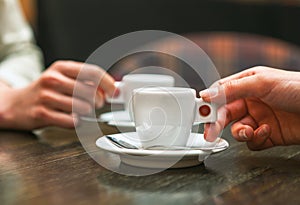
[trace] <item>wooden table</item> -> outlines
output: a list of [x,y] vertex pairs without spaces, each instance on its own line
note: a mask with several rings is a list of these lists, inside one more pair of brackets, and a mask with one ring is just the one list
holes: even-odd
[[[0,205],[13,204],[31,205],[40,204],[130,204],[220,204],[261,204],[265,205],[284,204],[300,204],[300,146],[279,147],[257,152],[249,151],[246,145],[233,140],[227,128],[222,136],[230,142],[230,148],[222,152],[211,155],[204,164],[194,167],[178,169],[170,169],[156,174],[145,176],[128,176],[115,173],[102,167],[91,158],[83,148],[74,130],[67,130],[56,128],[48,128],[34,132],[0,131]],[[100,124],[104,134],[117,133],[118,129],[104,124]],[[88,128],[94,123],[82,123],[92,138],[93,130]],[[119,163],[117,157],[107,158],[112,164]],[[100,133],[94,133],[94,139],[98,138]]]

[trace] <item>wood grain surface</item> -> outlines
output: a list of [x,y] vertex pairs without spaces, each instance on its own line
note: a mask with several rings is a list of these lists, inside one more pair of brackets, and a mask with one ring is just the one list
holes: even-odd
[[[67,204],[152,204],[262,204],[266,205],[283,204],[300,204],[300,146],[279,147],[257,152],[249,151],[246,144],[237,142],[233,140],[227,128],[222,136],[229,141],[230,147],[225,151],[214,154],[207,158],[203,164],[194,167],[177,169],[170,169],[154,174],[140,177],[123,175],[107,170],[94,161],[84,149],[77,136],[79,132],[52,127],[32,132],[0,131],[0,205],[13,204],[31,205],[40,204],[48,205]],[[104,134],[118,133],[118,129],[100,122],[99,126]],[[80,126],[84,127],[88,134],[93,140],[100,136],[90,128],[93,123],[87,123],[83,122]],[[108,156],[107,161],[113,166],[128,166],[120,163],[117,156]]]

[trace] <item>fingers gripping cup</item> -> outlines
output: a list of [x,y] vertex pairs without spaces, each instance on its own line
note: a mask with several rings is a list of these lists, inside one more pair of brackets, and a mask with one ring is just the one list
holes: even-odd
[[110,102],[111,103],[117,103],[124,104],[124,108],[127,112],[129,109],[129,103],[131,99],[133,90],[137,88],[141,88],[158,86],[169,87],[173,87],[175,83],[175,81],[173,77],[168,75],[154,74],[128,74],[123,77],[121,81],[115,83],[116,87],[120,90],[120,93],[118,97],[110,98],[106,96],[106,101]]
[[216,105],[210,104],[205,102],[200,98],[196,98],[196,91],[190,88],[168,87],[155,87],[151,88],[142,88],[133,90],[132,105],[132,112],[137,132],[143,148],[157,145],[168,146],[186,146],[187,141],[191,133],[192,126],[194,122],[206,123],[207,122],[213,122],[217,120],[217,109]]

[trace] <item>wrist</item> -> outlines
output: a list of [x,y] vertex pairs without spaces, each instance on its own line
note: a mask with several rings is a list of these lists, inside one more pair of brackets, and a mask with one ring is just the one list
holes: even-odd
[[14,115],[14,109],[12,105],[13,104],[14,104],[12,100],[13,100],[12,95],[13,88],[12,88],[7,85],[0,82],[0,105],[1,103],[0,110],[0,128],[10,128],[15,124]]
[[0,89],[12,89],[12,87],[6,82],[0,79]]

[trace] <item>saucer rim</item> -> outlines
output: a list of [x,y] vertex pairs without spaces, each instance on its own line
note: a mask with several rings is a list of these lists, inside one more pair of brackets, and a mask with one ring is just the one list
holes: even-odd
[[[116,114],[121,113],[126,113],[126,110],[115,110],[117,111],[113,111],[102,113],[100,114],[97,119],[101,122],[106,122],[115,121],[115,120],[111,118],[112,119],[108,119],[102,116],[108,115],[112,115],[114,113],[118,113]],[[118,120],[121,122],[123,121],[128,122],[132,122],[130,119],[128,120]]]
[[[107,135],[103,135],[105,136],[100,137],[96,140],[96,144],[98,148],[117,154],[123,155],[142,156],[150,155],[168,157],[174,157],[183,156],[183,155],[187,157],[190,156],[220,152],[227,149],[229,145],[228,141],[222,138],[219,138],[222,142],[226,144],[226,147],[221,149],[217,147],[214,149],[206,151],[202,150],[147,150],[137,149],[139,150],[122,148],[117,147],[113,144],[107,139],[104,137]],[[130,135],[132,134],[136,134],[136,132],[126,132],[124,133],[110,134],[110,136],[118,137],[118,135],[125,134],[125,133]],[[100,144],[104,141],[103,140],[108,144],[108,147],[103,146]],[[198,135],[204,135],[201,133],[192,133]]]
[[[129,165],[129,166],[146,168],[171,169],[183,168],[197,166],[203,163],[205,159],[215,152],[211,151],[193,150],[148,150],[140,150],[132,150],[124,148],[120,148],[115,145],[105,137],[107,135],[103,135],[105,136],[99,137],[96,141],[96,146],[102,150],[111,153],[118,155],[122,163]],[[225,144],[226,142],[226,147],[222,149],[217,150],[216,152],[220,152],[225,150],[230,146],[227,140],[220,138]],[[103,140],[107,147],[99,146],[99,142],[102,142]],[[125,134],[123,133],[119,133],[115,134],[111,134],[116,138],[116,135]],[[143,157],[141,160],[141,156],[147,156],[146,162]],[[125,132],[126,134],[130,133],[132,134],[137,132]],[[198,133],[193,134],[202,135],[204,134]],[[145,151],[150,151],[146,153]],[[109,147],[109,149],[106,148]]]

